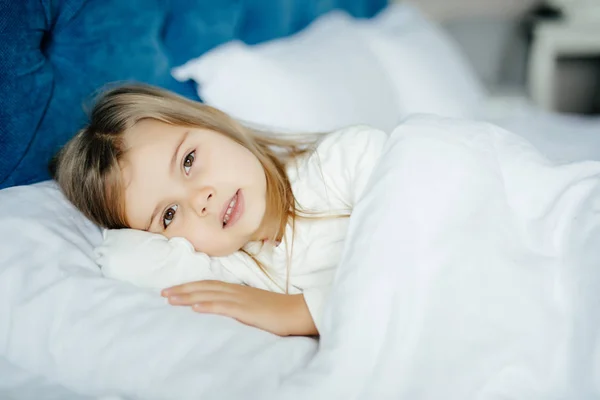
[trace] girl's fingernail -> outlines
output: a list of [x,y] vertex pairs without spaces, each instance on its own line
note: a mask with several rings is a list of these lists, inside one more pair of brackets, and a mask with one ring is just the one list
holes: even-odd
[[173,302],[177,302],[177,301],[181,300],[181,298],[177,296],[170,296],[169,299],[169,301]]

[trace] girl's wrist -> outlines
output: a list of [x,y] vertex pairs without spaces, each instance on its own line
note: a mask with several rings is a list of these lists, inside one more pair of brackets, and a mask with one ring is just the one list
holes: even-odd
[[302,294],[295,295],[289,295],[290,304],[289,315],[289,328],[288,336],[315,336],[319,334],[310,312]]

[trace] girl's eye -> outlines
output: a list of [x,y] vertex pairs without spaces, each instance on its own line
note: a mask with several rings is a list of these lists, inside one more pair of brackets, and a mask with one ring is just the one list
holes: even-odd
[[170,225],[173,220],[176,212],[178,208],[177,204],[168,208],[163,215],[163,226],[165,230]]
[[189,174],[189,172],[195,160],[195,151],[193,151],[187,155],[184,159],[183,164],[184,169],[186,174]]

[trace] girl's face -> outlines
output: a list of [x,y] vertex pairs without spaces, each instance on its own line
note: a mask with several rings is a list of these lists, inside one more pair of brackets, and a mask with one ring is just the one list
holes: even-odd
[[190,241],[196,250],[212,256],[224,256],[237,251],[250,241],[263,239],[264,233],[261,227],[266,208],[266,176],[260,162],[248,149],[225,136],[210,130],[169,125],[156,120],[147,119],[139,122],[125,134],[127,152],[121,164],[125,187],[125,213],[131,228],[163,234],[168,237],[183,237]]

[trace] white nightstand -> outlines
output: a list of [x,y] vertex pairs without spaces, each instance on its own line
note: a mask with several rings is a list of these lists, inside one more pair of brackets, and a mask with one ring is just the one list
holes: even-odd
[[555,89],[558,61],[559,57],[577,57],[600,56],[600,21],[588,21],[570,22],[566,19],[556,22],[540,22],[534,28],[532,45],[529,58],[528,73],[528,79],[529,93],[536,104],[548,110],[556,110],[556,93]]

